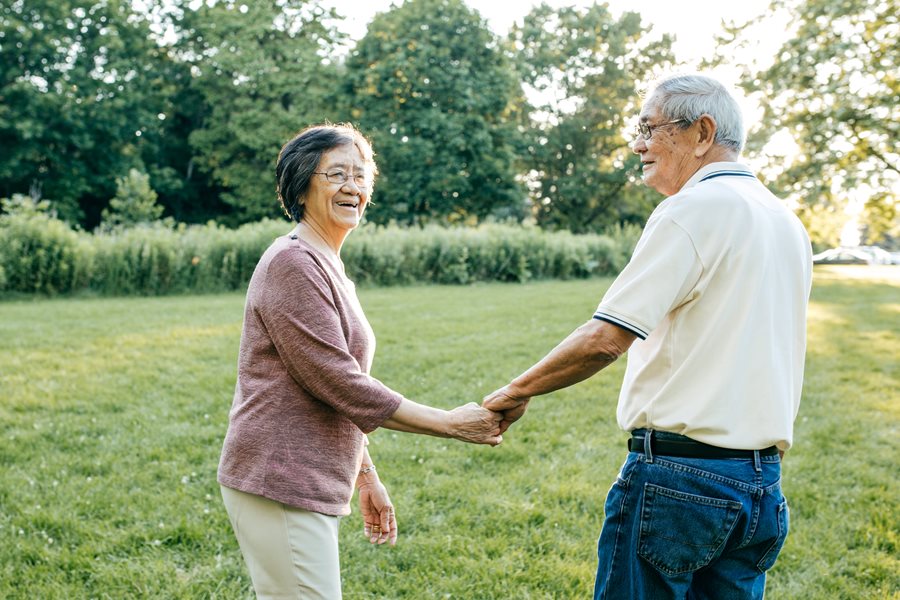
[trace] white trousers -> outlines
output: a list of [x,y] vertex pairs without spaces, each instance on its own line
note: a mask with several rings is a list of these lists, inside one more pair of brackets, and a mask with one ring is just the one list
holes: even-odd
[[225,506],[245,561],[248,567],[257,597],[262,600],[341,600],[341,587],[338,545],[338,518],[293,507],[259,496],[220,486]]

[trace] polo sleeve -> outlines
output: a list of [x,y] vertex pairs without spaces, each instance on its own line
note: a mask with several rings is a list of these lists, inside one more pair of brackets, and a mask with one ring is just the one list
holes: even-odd
[[695,288],[703,271],[701,259],[689,234],[669,217],[663,215],[652,219],[648,222],[629,262],[607,291],[594,314],[594,318],[612,323],[627,330],[644,340],[660,324],[667,313],[696,297]]
[[291,377],[311,395],[349,419],[365,433],[374,430],[396,411],[404,397],[364,371],[349,350],[344,328],[329,280],[322,267],[308,253],[285,251],[274,257],[268,268],[258,313],[279,355]]

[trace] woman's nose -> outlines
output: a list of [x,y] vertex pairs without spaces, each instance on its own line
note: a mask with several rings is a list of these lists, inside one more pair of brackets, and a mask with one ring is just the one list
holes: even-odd
[[356,183],[355,179],[351,177],[346,180],[342,186],[342,188],[349,188],[353,192],[361,194],[365,192],[366,186],[362,186]]

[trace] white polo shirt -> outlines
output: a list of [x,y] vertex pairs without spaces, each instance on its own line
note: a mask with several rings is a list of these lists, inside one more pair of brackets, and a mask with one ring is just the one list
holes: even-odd
[[718,447],[758,450],[775,444],[784,451],[791,446],[793,425],[800,403],[806,343],[806,315],[812,274],[811,247],[807,233],[797,217],[742,164],[721,162],[703,166],[678,193],[666,199],[653,211],[631,259],[604,296],[594,316],[630,330],[640,338],[630,348],[617,411],[618,424],[627,431],[642,427],[675,432]]

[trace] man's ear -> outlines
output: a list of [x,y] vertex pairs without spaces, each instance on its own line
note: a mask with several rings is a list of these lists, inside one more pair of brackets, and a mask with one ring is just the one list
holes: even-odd
[[702,114],[695,122],[696,128],[696,143],[694,151],[695,157],[699,158],[705,155],[713,145],[715,141],[715,137],[717,129],[717,125],[713,117],[708,114]]

